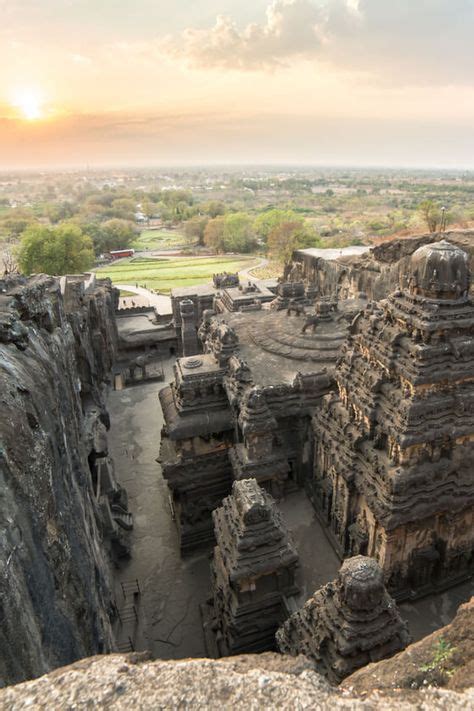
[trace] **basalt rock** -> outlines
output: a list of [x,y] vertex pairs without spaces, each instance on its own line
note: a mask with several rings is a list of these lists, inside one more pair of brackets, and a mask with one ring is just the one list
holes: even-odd
[[320,413],[313,418],[314,443],[314,472],[308,483],[308,490],[338,552],[342,555],[367,554],[378,559],[390,590],[399,598],[422,594],[445,588],[471,575],[474,568],[474,367],[474,304],[469,297],[470,276],[467,253],[445,241],[419,247],[408,264],[400,285],[386,300],[368,305],[354,320],[335,372],[338,394],[327,395]]
[[212,354],[207,354],[178,359],[174,367],[174,382],[160,391],[159,395],[165,421],[160,452],[160,460],[163,466],[163,475],[171,488],[182,553],[186,553],[199,546],[213,541],[212,512],[230,491],[232,479],[228,451],[232,439],[234,424],[223,385],[223,380],[226,370],[220,366]]
[[240,653],[244,651],[264,651],[274,649],[274,636],[278,626],[286,616],[286,599],[299,591],[294,579],[298,556],[275,504],[269,494],[259,487],[254,478],[233,483],[232,493],[213,514],[217,544],[211,569],[213,596],[213,619],[210,623],[214,628],[219,656]]
[[413,711],[422,709],[432,711],[471,711],[474,700],[474,689],[468,689],[462,693],[441,689],[383,691],[371,690],[362,694],[332,688],[315,670],[310,660],[268,653],[255,655],[242,655],[219,660],[201,659],[189,659],[176,661],[149,661],[138,654],[100,656],[86,659],[35,680],[0,691],[0,707],[8,710],[39,709],[43,710],[82,708],[153,711],[157,709],[234,709],[238,711],[313,709],[324,711]]
[[470,601],[460,606],[454,620],[449,624],[415,643],[408,646],[405,650],[386,660],[366,666],[345,679],[341,686],[356,693],[368,693],[374,688],[384,690],[407,689],[418,689],[428,687],[444,687],[456,690],[466,689],[472,686],[474,678],[474,597]]
[[409,641],[406,624],[402,621],[394,602],[385,589],[382,572],[375,560],[362,556],[357,556],[344,562],[340,570],[338,578],[317,591],[305,604],[303,608],[292,615],[277,632],[277,643],[281,652],[294,655],[303,654],[316,661],[316,669],[333,683],[337,683],[357,669],[369,663],[388,657],[405,648]]
[[80,289],[69,290],[68,282],[41,275],[27,279],[9,280],[0,296],[0,544],[0,685],[39,675],[56,666],[70,662],[84,655],[111,650],[109,557],[102,543],[101,516],[95,497],[88,456],[95,448],[104,449],[96,436],[86,437],[86,423],[98,418],[107,423],[102,390],[113,358],[116,339],[114,312],[115,297],[109,282],[91,281]]
[[318,294],[332,297],[337,294],[340,299],[354,298],[363,293],[370,299],[377,300],[385,298],[399,285],[401,276],[405,273],[412,254],[420,247],[434,243],[444,238],[469,253],[472,268],[474,264],[474,232],[470,230],[460,230],[443,233],[433,233],[415,236],[404,239],[388,240],[361,254],[347,255],[342,254],[332,259],[327,259],[322,256],[314,256],[311,249],[297,250],[293,256],[293,269],[298,266],[300,275],[307,288],[312,287]]

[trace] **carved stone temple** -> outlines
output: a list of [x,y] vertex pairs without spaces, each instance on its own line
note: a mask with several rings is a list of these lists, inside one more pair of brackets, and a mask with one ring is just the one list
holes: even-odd
[[316,663],[318,671],[327,677],[330,682],[336,684],[362,666],[388,657],[404,649],[410,640],[406,625],[401,619],[395,603],[385,589],[382,570],[374,559],[363,556],[356,556],[344,562],[335,581],[329,583],[314,593],[304,606],[285,621],[276,634],[278,646],[282,653],[294,655],[303,654],[313,659]]
[[174,383],[160,391],[160,400],[166,423],[161,444],[160,457],[163,462],[163,471],[173,494],[174,513],[180,537],[181,550],[185,552],[213,539],[212,511],[221,504],[222,498],[230,492],[232,484],[231,471],[227,451],[233,440],[234,425],[223,385],[223,379],[226,371],[211,353],[187,358],[179,358],[174,366]]
[[387,587],[397,600],[443,589],[469,577],[474,569],[474,354],[474,306],[469,295],[470,275],[465,238],[450,234],[456,245],[431,234],[394,242],[355,254],[335,254],[332,260],[323,258],[320,250],[298,250],[287,280],[241,285],[234,278],[216,276],[215,285],[177,290],[172,296],[174,325],[188,356],[176,359],[173,382],[159,393],[164,417],[160,459],[169,487],[183,554],[215,542],[212,513],[231,492],[233,482],[253,478],[278,501],[297,489],[306,490],[336,552],[342,558],[360,554],[374,557],[381,565]]
[[278,627],[287,616],[287,598],[299,592],[294,577],[299,558],[276,506],[270,495],[259,487],[255,478],[234,482],[231,495],[227,497],[213,515],[217,543],[211,568],[213,599],[213,608],[204,627],[208,637],[212,631],[216,645],[215,654],[222,656],[233,654],[270,650],[275,648],[275,633]]
[[337,391],[325,397],[320,411],[313,417],[314,469],[307,488],[340,556],[365,554],[378,559],[389,589],[399,598],[441,589],[472,574],[474,562],[474,306],[469,297],[470,276],[467,253],[445,241],[420,247],[413,254],[397,290],[379,303],[369,302],[353,322],[335,372]]

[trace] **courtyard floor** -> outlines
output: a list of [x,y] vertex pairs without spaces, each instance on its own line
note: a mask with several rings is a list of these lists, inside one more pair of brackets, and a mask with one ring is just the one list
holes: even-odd
[[[136,601],[138,623],[130,619],[117,627],[117,640],[122,645],[131,637],[135,650],[150,650],[154,658],[178,658],[206,656],[199,607],[210,596],[209,565],[211,551],[204,551],[185,559],[180,558],[177,531],[171,514],[168,489],[156,459],[159,455],[160,437],[163,420],[158,397],[159,390],[172,380],[173,360],[164,361],[165,381],[145,383],[109,393],[108,404],[112,425],[109,435],[110,453],[115,462],[117,479],[128,491],[130,509],[134,516],[134,528],[132,532],[132,557],[117,570],[117,603],[119,610],[130,607],[131,602],[122,595],[120,583],[138,580],[141,592]],[[287,497],[280,506],[300,554],[300,570],[301,604],[319,587],[335,577],[340,564],[314,514],[311,504],[302,491]],[[438,596],[401,604],[400,609],[415,640],[450,622],[459,604],[474,594],[474,585],[471,581]]]

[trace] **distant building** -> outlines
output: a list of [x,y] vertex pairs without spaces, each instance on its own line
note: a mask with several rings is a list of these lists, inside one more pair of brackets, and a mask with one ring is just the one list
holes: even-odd
[[132,257],[136,251],[132,248],[128,249],[114,250],[107,253],[109,254],[111,259],[114,260],[123,258],[128,257]]

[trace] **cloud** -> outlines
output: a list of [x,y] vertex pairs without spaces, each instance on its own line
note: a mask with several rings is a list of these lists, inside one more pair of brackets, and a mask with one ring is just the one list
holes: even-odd
[[160,50],[169,56],[184,59],[192,66],[203,68],[222,68],[243,71],[271,70],[289,64],[297,57],[328,62],[340,70],[352,69],[369,72],[390,83],[471,84],[474,71],[474,53],[472,49],[472,28],[474,24],[474,0],[432,0],[428,3],[411,0],[273,0],[267,7],[265,19],[260,23],[251,23],[241,29],[235,19],[220,15],[213,26],[205,29],[187,28],[180,34],[158,42]]
[[161,49],[174,57],[184,57],[200,67],[215,67],[234,68],[242,70],[266,69],[281,65],[294,56],[311,55],[319,49],[321,40],[319,26],[323,16],[322,9],[309,0],[274,0],[267,8],[265,22],[261,24],[255,23],[248,24],[242,31],[231,18],[221,15],[217,16],[214,26],[208,29],[199,29],[187,28],[178,38],[170,37],[160,43]]
[[85,55],[84,55],[77,53],[73,53],[70,57],[71,61],[75,64],[84,66],[88,66],[92,64],[93,63],[91,58]]

